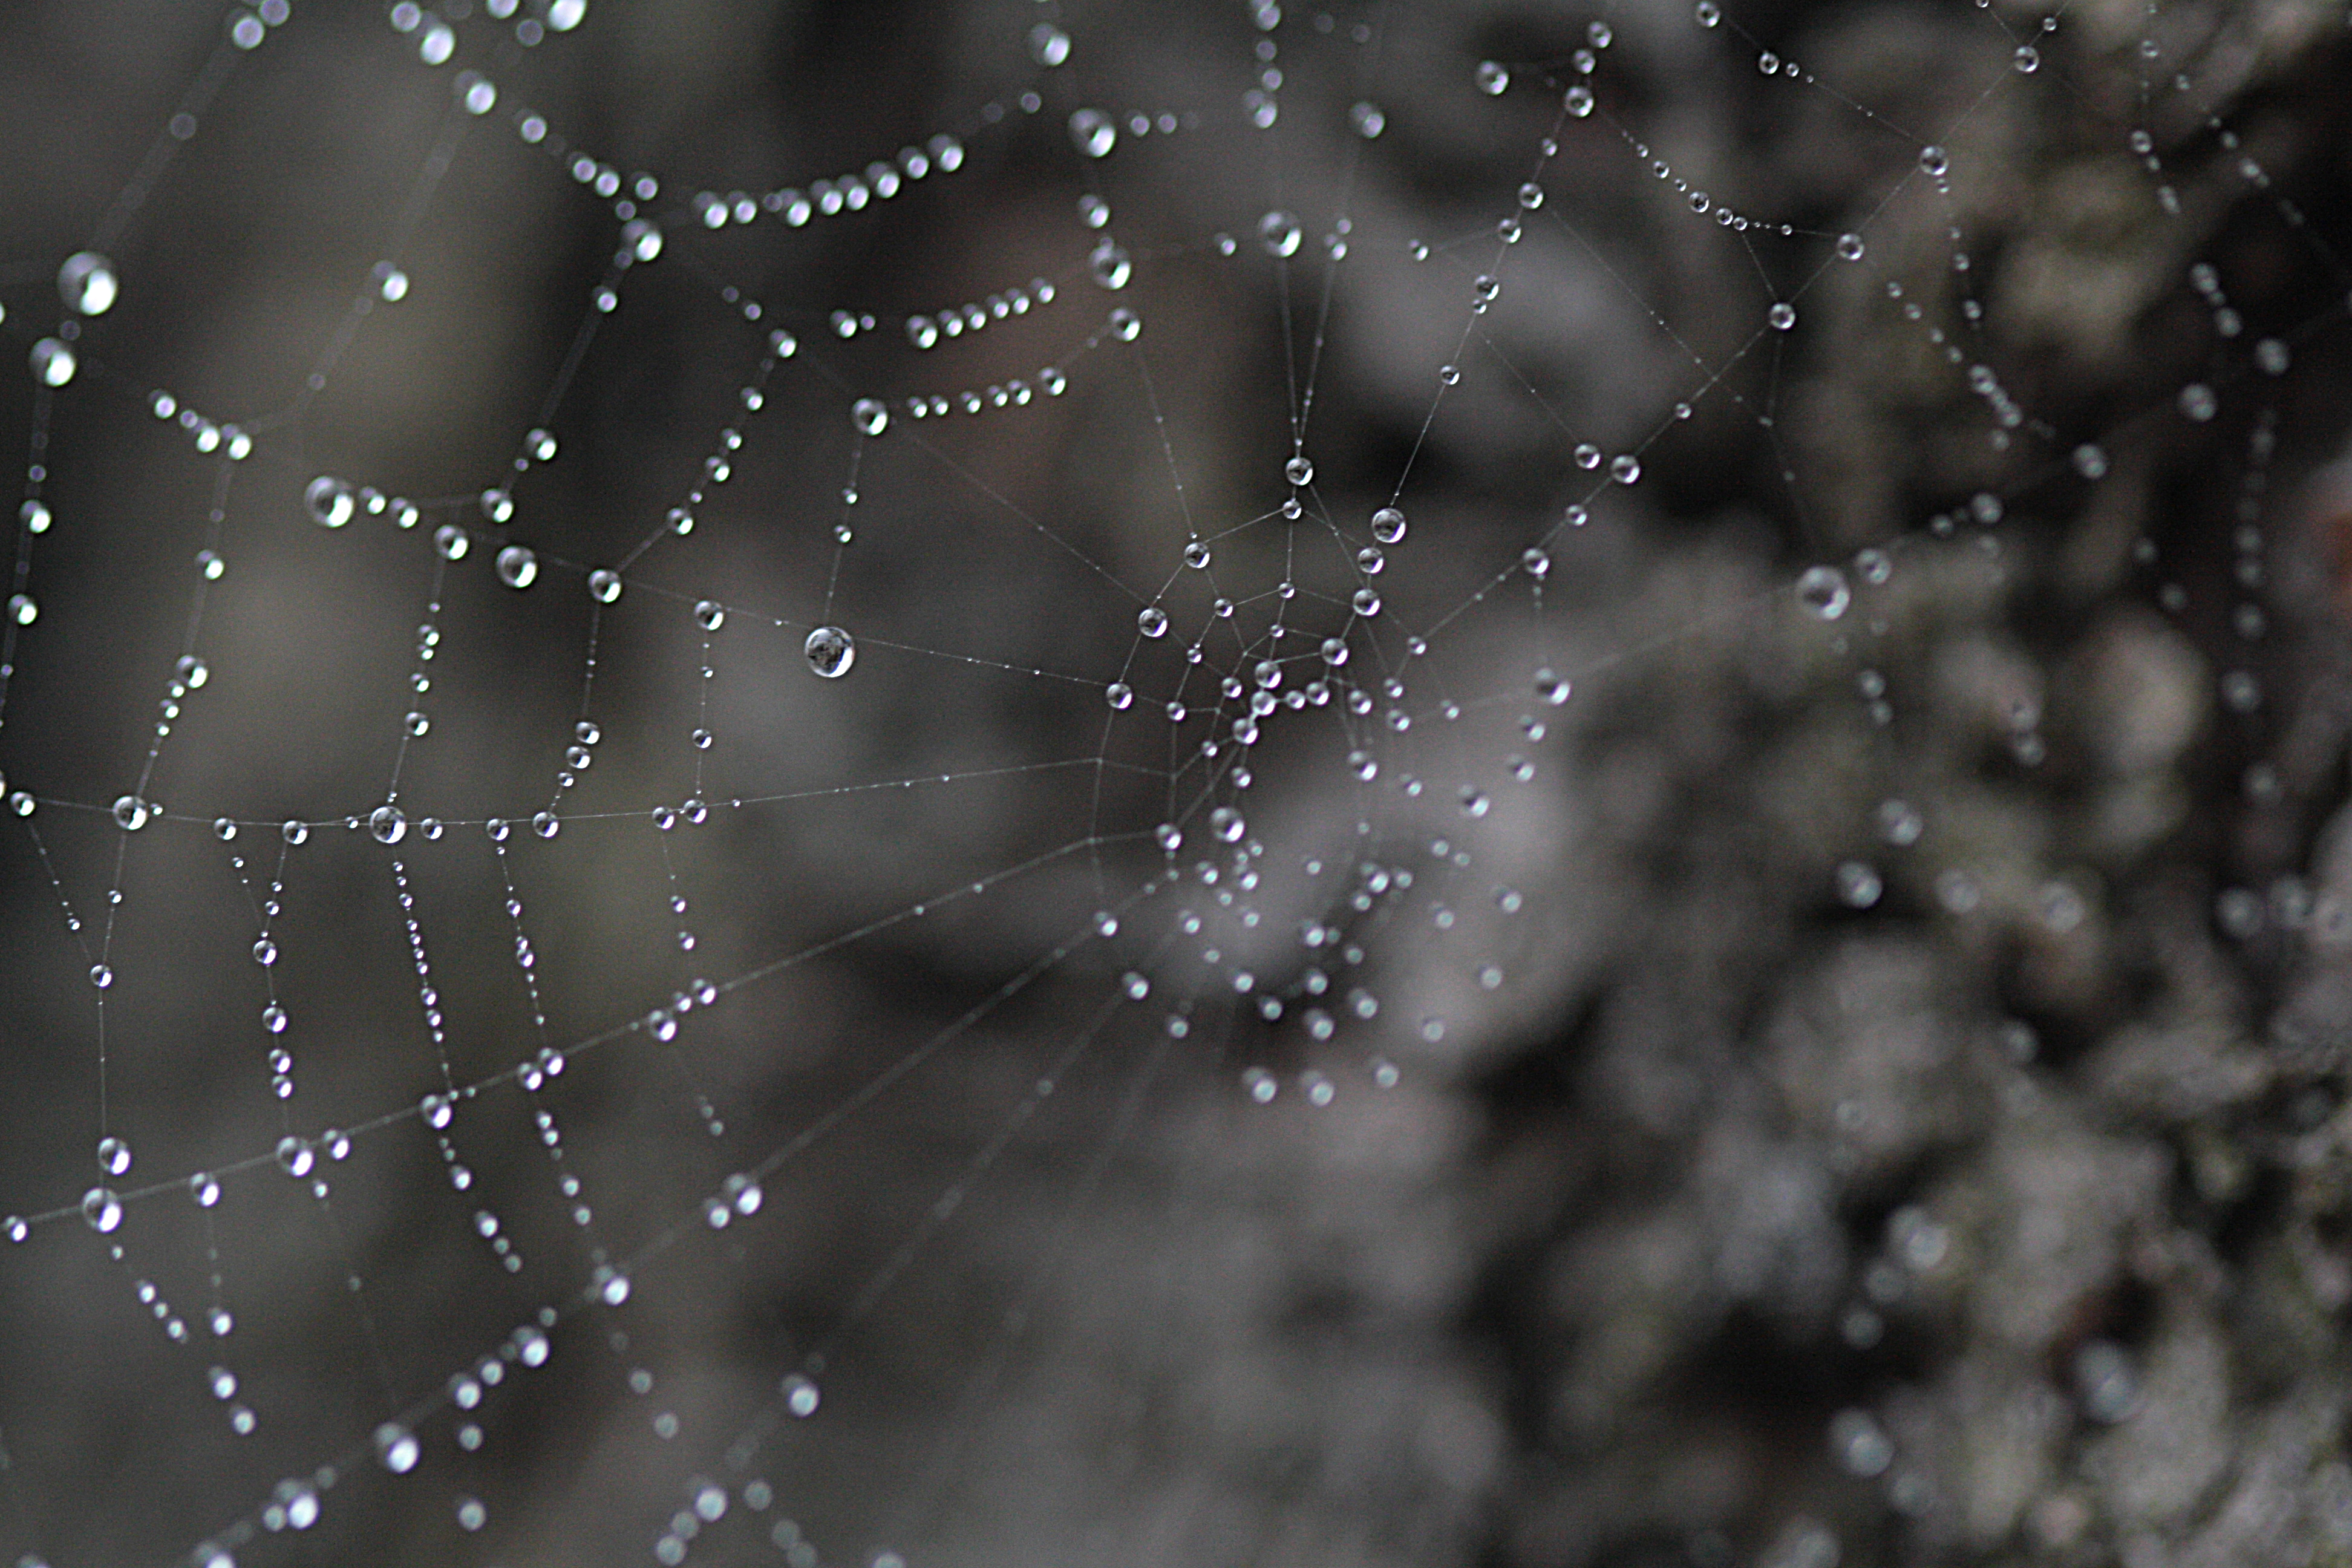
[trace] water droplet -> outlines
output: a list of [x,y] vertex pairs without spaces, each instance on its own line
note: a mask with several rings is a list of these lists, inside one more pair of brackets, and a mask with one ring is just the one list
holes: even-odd
[[1102,288],[1112,290],[1124,289],[1132,276],[1131,263],[1127,252],[1113,241],[1107,238],[1097,244],[1090,253],[1088,263],[1090,274]]
[[1840,864],[1836,871],[1837,892],[1842,902],[1855,910],[1865,910],[1874,907],[1881,899],[1884,889],[1883,881],[1875,870],[1863,862],[1848,860]]
[[89,1190],[82,1198],[80,1207],[84,1218],[92,1228],[102,1234],[111,1233],[120,1226],[123,1212],[117,1194],[109,1188],[99,1186]]
[[132,1166],[132,1153],[128,1144],[119,1137],[109,1136],[101,1140],[97,1146],[97,1161],[105,1173],[115,1176],[124,1175]]
[[327,528],[341,528],[352,519],[355,509],[351,487],[341,480],[330,476],[320,476],[310,481],[305,491],[306,505],[313,521]]
[[1930,144],[1923,148],[1918,158],[1919,167],[1932,178],[1941,179],[1948,170],[1948,157],[1943,146]]
[[535,582],[539,571],[535,552],[526,546],[509,545],[501,550],[496,559],[496,571],[500,581],[509,587],[519,590],[528,588]]
[[1529,547],[1523,552],[1522,566],[1529,576],[1539,581],[1547,575],[1550,568],[1551,563],[1548,552],[1538,547]]
[[1101,111],[1091,108],[1081,108],[1072,114],[1068,122],[1068,131],[1073,143],[1084,156],[1097,159],[1108,155],[1116,145],[1118,133],[1115,122]]
[[2094,443],[2084,443],[2074,448],[2071,458],[2076,472],[2085,479],[2094,480],[2103,478],[2108,471],[2109,464],[2107,456],[2101,447]]
[[1611,460],[1610,470],[1612,479],[1620,484],[1630,486],[1637,482],[1641,476],[1642,468],[1638,458],[1630,454],[1622,454]]
[[1397,508],[1391,506],[1379,509],[1371,518],[1370,526],[1373,536],[1382,543],[1393,545],[1403,538],[1407,531],[1407,521],[1403,513]]
[[1776,301],[1768,310],[1768,322],[1773,329],[1783,331],[1792,330],[1796,321],[1796,313],[1792,306],[1785,301]]
[[1846,261],[1859,261],[1865,253],[1865,246],[1861,235],[1850,232],[1841,235],[1836,244],[1836,250],[1839,257]]
[[1489,96],[1499,96],[1507,90],[1510,80],[1509,70],[1492,59],[1479,62],[1475,73],[1475,81],[1480,90]]
[[1878,1423],[1868,1413],[1850,1407],[1840,1411],[1830,1420],[1829,1437],[1832,1451],[1841,1467],[1855,1477],[1867,1479],[1882,1475],[1892,1464],[1895,1447]]
[[713,601],[704,600],[698,602],[694,611],[695,618],[704,630],[715,632],[724,625],[726,612],[722,606]]
[[144,826],[152,814],[152,808],[149,803],[134,795],[126,795],[118,798],[112,806],[112,815],[118,826],[125,831],[135,831]]
[[71,381],[77,369],[77,361],[73,351],[62,341],[54,337],[44,337],[36,343],[28,357],[32,372],[37,383],[51,387],[61,386]]
[[1049,23],[1040,23],[1032,27],[1029,36],[1029,47],[1033,59],[1039,65],[1049,68],[1057,68],[1066,62],[1070,53],[1071,40],[1064,30]]
[[117,300],[119,283],[111,261],[96,252],[81,251],[68,258],[58,273],[58,290],[68,309],[87,317],[104,314]]
[[1711,28],[1717,26],[1721,19],[1721,9],[1715,0],[1698,0],[1694,9],[1695,19],[1701,27]]
[[1168,627],[1168,619],[1164,612],[1154,605],[1145,607],[1138,615],[1138,628],[1142,636],[1151,638],[1163,637]]
[[1819,564],[1807,570],[1798,580],[1797,591],[1800,601],[1811,614],[1825,621],[1837,619],[1844,614],[1851,602],[1850,588],[1843,574],[1835,567]]
[[608,569],[598,568],[589,574],[588,586],[592,598],[602,605],[614,603],[621,595],[624,584],[618,574]]
[[878,437],[887,430],[889,421],[888,408],[881,400],[870,397],[856,400],[852,410],[853,422],[860,432],[868,437]]
[[379,1460],[386,1469],[394,1474],[405,1474],[415,1468],[421,1456],[420,1445],[415,1436],[404,1426],[397,1423],[388,1422],[378,1426],[373,1433],[373,1446]]
[[1548,705],[1559,706],[1565,703],[1573,691],[1571,682],[1547,668],[1537,670],[1534,682],[1534,689],[1538,698]]
[[377,841],[389,845],[397,843],[405,836],[407,826],[404,814],[395,805],[385,804],[375,808],[369,817],[370,831]]
[[1590,117],[1594,106],[1594,96],[1590,87],[1581,81],[1569,87],[1564,96],[1564,106],[1570,115],[1577,118]]
[[288,1175],[298,1179],[306,1178],[316,1165],[315,1152],[308,1142],[297,1136],[289,1134],[278,1140],[275,1152],[277,1161]]
[[1139,336],[1141,326],[1139,317],[1131,310],[1121,307],[1111,311],[1108,321],[1109,329],[1120,342],[1133,342]]
[[2200,423],[2210,421],[2218,411],[2218,401],[2212,389],[2204,383],[2190,383],[2181,389],[2178,400],[2181,412],[2190,420]]
[[453,562],[464,558],[470,549],[470,537],[464,530],[452,523],[437,529],[435,535],[435,549],[442,558]]
[[788,1410],[796,1417],[806,1418],[815,1412],[820,1403],[820,1393],[814,1383],[805,1376],[794,1373],[783,1379],[781,1387]]
[[1106,698],[1110,707],[1117,710],[1124,710],[1132,704],[1134,694],[1132,689],[1126,682],[1114,682],[1108,686],[1106,691]]
[[2015,69],[2021,73],[2030,74],[2037,70],[2040,63],[2039,52],[2033,45],[2026,44],[2018,46],[2014,52],[2013,62]]
[[1212,553],[1207,544],[1194,540],[1185,546],[1182,553],[1185,565],[1194,569],[1205,569],[1211,563]]
[[1356,615],[1367,619],[1378,616],[1381,608],[1381,600],[1378,593],[1369,587],[1358,589],[1351,600],[1351,605]]
[[856,658],[856,645],[850,634],[837,626],[818,626],[805,640],[803,651],[812,670],[823,679],[838,679],[848,673]]
[[1265,214],[1258,223],[1257,231],[1261,243],[1268,253],[1278,258],[1286,258],[1295,254],[1299,247],[1303,232],[1297,217],[1286,211],[1274,210]]
[[1358,101],[1349,110],[1350,124],[1358,135],[1366,140],[1375,139],[1382,133],[1386,123],[1384,112],[1377,106],[1368,101]]

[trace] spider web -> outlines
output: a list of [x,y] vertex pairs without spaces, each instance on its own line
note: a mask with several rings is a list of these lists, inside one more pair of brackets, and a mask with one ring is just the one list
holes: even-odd
[[[1450,1335],[1448,1239],[1470,1222],[1431,1176],[1465,1136],[1451,1086],[1517,1037],[1553,1026],[1601,923],[1572,868],[1593,820],[1567,742],[1612,679],[1725,642],[1843,689],[1863,780],[1901,772],[1886,675],[1912,583],[2005,572],[2016,513],[2094,510],[2117,458],[2173,423],[2268,427],[2284,372],[2341,324],[2342,267],[2210,107],[2201,41],[2068,55],[2065,12],[1966,16],[1971,69],[1885,108],[1862,64],[1790,60],[1717,4],[1534,24],[1365,7],[1088,10],[1034,5],[816,25],[785,64],[752,21],[555,1],[342,12],[271,3],[163,22],[129,11],[17,24],[62,83],[26,110],[6,323],[31,367],[7,407],[29,450],[1,672],[8,795],[5,1542],[33,1562],[532,1561],[1460,1560],[1498,1460],[1495,1390]],[[1963,208],[2000,164],[1971,127],[2062,74],[2128,89],[2114,142],[2146,164],[2147,226],[2181,208],[2168,159],[2185,142],[2298,243],[2336,303],[2250,328],[2210,266],[2183,274],[2217,332],[2211,362],[2089,428],[2044,414],[1989,332]],[[1917,361],[1935,494],[1854,494],[1800,359],[1856,344]],[[1645,80],[1761,79],[1854,170],[1838,195],[1776,188],[1643,99]],[[1871,910],[1923,829],[1902,798],[1870,796],[1834,841],[1806,837],[1826,902]],[[1655,584],[1664,520],[1737,499],[1781,539],[1768,574]],[[1738,297],[1688,289],[1677,256],[1736,255]],[[1927,883],[1956,918],[1991,895],[1960,858]],[[2023,695],[2002,716],[2019,765],[2041,760],[2040,705]],[[1351,1327],[1315,1331],[1318,1290],[1375,1302]],[[2258,708],[2257,677],[2232,669],[2224,703]]]

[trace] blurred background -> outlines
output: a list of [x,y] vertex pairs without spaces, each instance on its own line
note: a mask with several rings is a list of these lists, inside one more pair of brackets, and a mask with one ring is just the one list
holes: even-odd
[[[2340,5],[1244,5],[324,4],[22,5],[2,18],[0,330],[31,374],[0,377],[0,423],[29,455],[0,721],[0,1562],[1013,1563],[2314,1563],[2352,1560],[2342,1323],[2352,1289],[2347,601],[2347,17]],[[817,679],[802,645],[823,624],[857,639],[848,674]]]

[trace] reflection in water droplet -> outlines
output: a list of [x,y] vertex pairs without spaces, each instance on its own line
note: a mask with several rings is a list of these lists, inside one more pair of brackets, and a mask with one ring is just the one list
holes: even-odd
[[118,282],[111,261],[96,252],[81,251],[68,258],[58,273],[58,290],[67,307],[80,315],[94,316],[106,313],[118,297]]
[[1796,586],[1800,601],[1809,612],[1822,620],[1834,620],[1844,614],[1851,601],[1850,588],[1843,574],[1835,567],[1817,564],[1801,574]]
[[1105,157],[1116,145],[1118,132],[1115,125],[1108,116],[1092,108],[1082,108],[1073,113],[1067,125],[1073,143],[1087,158]]
[[825,626],[814,630],[805,640],[803,651],[812,670],[823,679],[838,679],[848,673],[856,659],[856,644],[851,635],[840,626]]

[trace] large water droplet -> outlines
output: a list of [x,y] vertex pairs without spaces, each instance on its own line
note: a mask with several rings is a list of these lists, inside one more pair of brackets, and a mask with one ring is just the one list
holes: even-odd
[[856,401],[852,409],[853,421],[859,431],[868,437],[878,437],[887,429],[890,416],[887,406],[880,399],[866,397]]
[[1113,241],[1105,238],[1089,255],[1089,271],[1097,282],[1105,289],[1115,290],[1125,288],[1132,274],[1131,263],[1127,252]]
[[58,289],[67,308],[86,317],[104,314],[118,299],[118,279],[111,262],[105,256],[84,250],[69,257],[59,269]]
[[1295,254],[1299,247],[1303,232],[1297,217],[1286,211],[1268,211],[1260,220],[1257,228],[1259,238],[1268,253],[1278,258],[1286,258]]
[[394,1474],[405,1474],[415,1468],[421,1456],[420,1445],[415,1437],[405,1426],[394,1422],[387,1422],[376,1427],[373,1436],[374,1447],[379,1459],[385,1468]]
[[1809,612],[1822,620],[1834,620],[1844,614],[1851,602],[1851,592],[1843,574],[1833,566],[1817,565],[1801,574],[1797,584],[1798,598]]
[[535,552],[526,546],[509,545],[501,550],[496,559],[496,571],[500,581],[511,588],[519,590],[528,588],[535,582],[539,570]]
[[806,639],[803,651],[812,670],[824,679],[839,679],[848,673],[856,658],[856,644],[851,635],[840,626],[825,626],[814,629]]
[[1479,90],[1490,96],[1499,96],[1507,89],[1510,80],[1509,70],[1494,60],[1483,60],[1475,68],[1475,79]]
[[111,1233],[120,1226],[123,1212],[117,1194],[110,1189],[99,1185],[89,1190],[82,1198],[80,1207],[86,1222],[95,1230],[102,1234]]
[[72,351],[63,341],[54,337],[44,337],[36,343],[29,355],[29,361],[34,377],[41,384],[55,388],[72,381],[78,362]]
[[1114,122],[1099,110],[1090,108],[1082,108],[1073,113],[1068,122],[1069,135],[1081,154],[1090,158],[1100,158],[1107,155],[1116,145],[1118,133]]
[[620,237],[624,261],[649,262],[658,258],[663,249],[664,237],[659,227],[648,218],[637,217],[624,225]]
[[310,481],[305,490],[305,502],[310,515],[320,525],[330,528],[341,528],[351,521],[355,509],[351,487],[340,479],[321,475]]
[[1048,68],[1058,68],[1067,60],[1071,47],[1069,36],[1062,29],[1049,23],[1040,23],[1032,27],[1029,37],[1029,47],[1033,59],[1039,65]]

